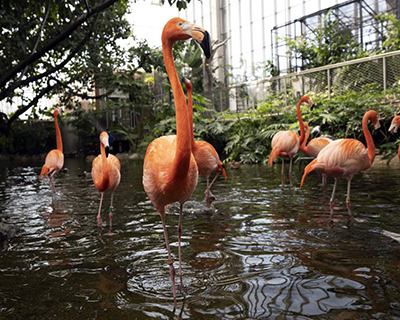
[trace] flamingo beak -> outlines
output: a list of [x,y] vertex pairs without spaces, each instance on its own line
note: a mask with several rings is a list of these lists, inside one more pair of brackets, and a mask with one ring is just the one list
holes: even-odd
[[203,50],[206,57],[208,60],[211,56],[211,45],[210,36],[208,32],[204,29],[200,27],[195,25],[191,25],[190,28],[190,33],[193,39],[195,39],[200,45]]
[[393,133],[397,133],[397,122],[395,122],[390,125],[392,126],[390,126],[388,131],[393,134]]

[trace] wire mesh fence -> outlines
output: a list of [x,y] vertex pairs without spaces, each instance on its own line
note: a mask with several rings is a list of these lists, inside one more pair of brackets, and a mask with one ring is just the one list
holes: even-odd
[[286,106],[292,101],[307,93],[312,92],[320,94],[326,94],[329,98],[333,95],[339,95],[351,91],[359,92],[367,86],[372,86],[374,90],[381,90],[392,89],[396,87],[400,87],[400,51],[392,52],[312,69],[300,72],[235,85],[228,88],[215,90],[207,96],[212,102],[214,110],[219,111],[223,111],[228,109],[232,112],[244,112],[252,108],[256,108],[259,103],[271,97],[279,98],[279,102]]

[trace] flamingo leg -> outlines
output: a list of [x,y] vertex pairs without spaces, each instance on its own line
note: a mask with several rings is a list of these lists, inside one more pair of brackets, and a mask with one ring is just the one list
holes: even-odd
[[181,290],[183,287],[182,276],[182,272],[181,261],[182,263],[181,254],[181,244],[182,226],[182,222],[183,208],[183,204],[180,204],[180,209],[178,227],[178,245],[179,263],[179,274],[180,278]]
[[50,174],[49,179],[50,177],[50,184],[52,192],[54,193],[56,192],[55,189],[54,179],[53,177],[56,172],[56,170],[55,170]]
[[292,156],[290,159],[289,169],[289,173],[290,187],[292,187],[292,173],[291,175],[292,167]]
[[101,192],[101,197],[100,202],[99,209],[98,213],[97,218],[98,227],[101,228],[102,226],[101,213],[102,202],[103,200],[104,192]]
[[334,178],[334,184],[332,193],[330,201],[330,219],[333,219],[334,213],[333,214],[334,202],[334,197],[336,189],[337,184],[337,180],[338,179]]
[[111,202],[109,210],[109,232],[105,234],[110,236],[114,235],[116,234],[112,232],[112,220],[114,208],[113,205],[113,199],[114,191],[112,191],[111,198]]
[[[216,174],[216,175],[213,180],[212,180],[210,184],[207,188],[208,190],[208,195],[210,192],[211,187],[216,180],[219,176],[221,173],[221,171],[218,171]],[[207,180],[208,182],[208,178],[207,176]]]
[[207,200],[209,197],[210,186],[209,181],[209,174],[206,178],[207,182],[207,187],[205,191],[205,194]]
[[169,266],[169,271],[171,278],[173,295],[174,299],[174,306],[176,306],[176,298],[175,279],[175,270],[173,264],[174,262],[171,255],[171,252],[168,239],[168,235],[165,222],[164,214],[164,210],[163,208],[161,212],[159,209],[160,216],[161,216],[164,233],[165,241],[168,254],[168,259],[167,263]]
[[284,158],[282,158],[282,163],[281,178],[282,188],[283,190],[284,178]]
[[322,173],[322,185],[325,186],[327,181],[327,174],[326,173]]
[[346,203],[348,210],[349,215],[349,219],[353,218],[352,217],[351,207],[350,196],[351,180],[350,178],[348,181],[347,190]]

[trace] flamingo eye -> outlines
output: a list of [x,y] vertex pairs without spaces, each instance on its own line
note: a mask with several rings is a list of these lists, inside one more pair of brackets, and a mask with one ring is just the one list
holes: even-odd
[[178,22],[178,26],[182,27],[181,26],[184,24],[182,22]]

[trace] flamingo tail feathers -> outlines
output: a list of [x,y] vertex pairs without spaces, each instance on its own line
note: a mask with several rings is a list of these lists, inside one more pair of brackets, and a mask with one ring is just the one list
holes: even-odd
[[225,170],[221,162],[220,164],[219,162],[218,166],[219,170],[221,170],[224,177],[225,182],[227,179],[226,171]]
[[43,175],[45,179],[46,178],[50,170],[46,165],[43,165],[40,175],[40,178],[41,180]]
[[316,168],[314,167],[316,166],[314,166],[317,161],[317,159],[315,159],[307,165],[304,171],[304,173],[300,184],[300,188],[301,188],[307,175]]
[[275,147],[271,152],[270,157],[269,155],[268,166],[272,166],[274,161],[279,155],[280,151],[281,153],[281,148],[277,147]]

